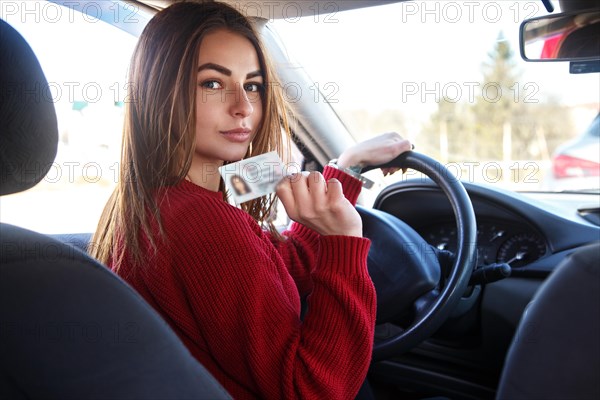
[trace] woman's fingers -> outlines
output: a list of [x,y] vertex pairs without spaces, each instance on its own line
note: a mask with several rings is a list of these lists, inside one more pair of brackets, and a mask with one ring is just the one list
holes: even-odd
[[286,178],[278,185],[277,192],[290,218],[324,235],[339,235],[362,236],[362,223],[358,214],[350,202],[344,197],[342,185],[337,179],[331,179],[328,183],[319,172],[312,172],[308,174],[296,174]]
[[290,175],[283,178],[277,186],[276,190],[276,194],[281,201],[285,208],[287,213],[290,218],[294,219],[293,213],[296,207],[295,202],[291,181],[294,179],[294,175]]
[[326,193],[326,183],[321,173],[314,171],[305,175],[302,183],[301,192],[303,196],[300,200],[297,196],[296,200],[299,204],[298,208],[301,218],[306,221],[312,221],[317,220],[322,217],[327,208]]
[[342,186],[339,180],[332,178],[327,183],[327,194],[330,201],[344,196]]
[[313,199],[318,199],[323,198],[327,190],[326,183],[324,178],[321,173],[312,171],[307,177],[307,183],[308,189]]
[[387,176],[395,173],[401,170],[403,174],[406,173],[407,169],[408,168],[391,167],[387,167],[389,168],[382,168],[381,171],[383,172],[384,176]]
[[303,172],[288,176],[278,185],[277,194],[280,198],[290,218],[297,221],[318,218],[318,214],[314,211],[323,207],[326,190],[325,180],[319,172]]
[[338,159],[338,165],[342,167],[348,167],[354,165],[377,165],[384,164],[392,160],[402,153],[411,150],[413,146],[409,140],[403,138],[397,133],[393,132],[389,132],[361,142],[349,148],[340,155]]

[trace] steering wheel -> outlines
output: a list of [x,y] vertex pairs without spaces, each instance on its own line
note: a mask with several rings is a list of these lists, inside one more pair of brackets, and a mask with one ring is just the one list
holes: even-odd
[[472,272],[476,264],[476,245],[477,239],[475,214],[469,197],[463,185],[440,163],[422,154],[410,151],[385,164],[365,167],[363,171],[386,167],[411,168],[426,175],[440,187],[450,202],[456,219],[457,231],[457,250],[450,269],[443,274],[435,250],[411,227],[397,218],[380,210],[356,207],[363,221],[363,235],[372,241],[368,259],[368,268],[377,292],[377,325],[383,324],[399,318],[408,319],[403,330],[389,334],[383,339],[376,339],[373,352],[373,361],[378,361],[408,351],[433,334],[443,323],[456,306],[466,289]]

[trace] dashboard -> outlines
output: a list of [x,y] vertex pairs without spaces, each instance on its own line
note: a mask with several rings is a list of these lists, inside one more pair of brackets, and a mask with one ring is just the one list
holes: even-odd
[[[474,208],[477,224],[477,240],[478,266],[502,262],[510,265],[514,275],[527,275],[546,276],[565,257],[580,246],[600,240],[600,227],[577,214],[578,204],[600,203],[600,195],[583,195],[577,198],[577,202],[559,200],[551,204],[530,196],[478,184],[463,182]],[[453,211],[447,198],[438,186],[428,179],[416,179],[396,183],[385,188],[378,196],[374,204],[374,208],[387,212],[406,222],[430,244],[442,250],[456,251],[456,225]]]
[[[600,240],[600,228],[598,220],[600,204],[600,194],[525,194],[502,190],[489,185],[462,182],[473,205],[477,228],[477,266],[501,262],[509,264],[511,268],[510,277],[468,288],[449,317],[434,335],[411,351],[397,357],[383,365],[375,365],[374,375],[392,376],[403,385],[419,379],[425,386],[437,381],[446,388],[464,385],[463,393],[479,393],[472,398],[493,398],[505,358],[522,315],[550,273],[577,249],[587,244]],[[402,181],[389,185],[378,194],[373,204],[373,208],[383,211],[399,219],[419,234],[425,241],[439,249],[455,251],[457,243],[457,227],[453,209],[444,192],[431,180],[423,178]],[[393,267],[403,269],[402,260],[397,260]]]
[[[477,265],[482,266],[494,263],[507,263],[513,268],[519,268],[539,259],[547,254],[549,250],[546,240],[542,234],[524,224],[516,224],[505,221],[488,218],[479,218],[477,222]],[[437,222],[419,229],[416,231],[430,244],[441,250],[456,251],[456,226],[454,220]]]

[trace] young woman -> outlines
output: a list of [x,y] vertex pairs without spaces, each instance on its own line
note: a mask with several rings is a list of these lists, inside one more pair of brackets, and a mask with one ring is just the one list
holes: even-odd
[[[387,134],[346,150],[339,158],[336,167],[326,167],[322,175],[316,172],[285,178],[276,191],[290,217],[296,222],[283,236],[260,227],[268,219],[274,199],[266,197],[243,204],[241,210],[226,203],[218,166],[282,148],[282,129],[287,132],[287,111],[270,65],[250,23],[233,8],[219,3],[178,3],[157,14],[144,29],[134,54],[130,72],[132,102],[127,104],[120,181],[103,214],[93,241],[93,254],[128,281],[167,320],[197,359],[204,364],[235,398],[292,399],[351,399],[356,395],[366,375],[372,349],[375,314],[375,293],[365,265],[370,242],[362,236],[361,220],[353,206],[361,189],[361,182],[343,171],[347,166],[387,162],[411,146],[396,134]],[[306,314],[300,319],[301,298],[308,296]]]

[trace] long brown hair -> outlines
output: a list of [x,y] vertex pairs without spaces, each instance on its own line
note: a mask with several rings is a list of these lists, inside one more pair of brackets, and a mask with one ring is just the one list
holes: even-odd
[[[195,143],[196,75],[200,44],[207,34],[218,29],[226,29],[241,35],[252,43],[257,53],[266,89],[262,95],[263,117],[255,137],[245,157],[277,150],[285,161],[288,157],[280,153],[289,146],[288,109],[270,63],[266,56],[257,34],[247,19],[234,8],[223,3],[199,3],[187,2],[175,4],[157,13],[145,28],[134,51],[129,73],[128,100],[126,104],[119,181],[103,212],[89,250],[91,254],[103,263],[111,263],[116,270],[128,253],[131,262],[139,266],[143,257],[140,241],[143,234],[152,249],[156,249],[158,242],[164,237],[156,195],[157,189],[179,183],[190,170]],[[260,223],[275,231],[269,217],[275,201],[274,196],[266,196],[243,204],[242,208]],[[288,145],[284,146],[283,131]]]

